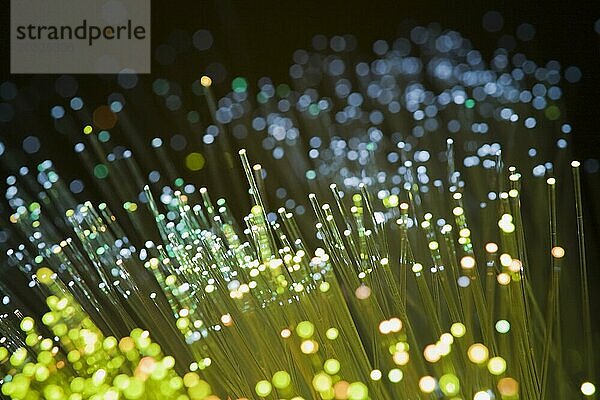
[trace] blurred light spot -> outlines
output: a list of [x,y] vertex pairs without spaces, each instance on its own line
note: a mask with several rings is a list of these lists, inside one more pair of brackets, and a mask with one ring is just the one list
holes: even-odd
[[77,111],[82,109],[84,104],[84,103],[80,97],[73,97],[70,101],[70,106],[73,110]]
[[134,70],[127,68],[122,70],[121,70],[117,76],[117,80],[120,86],[126,89],[131,89],[137,85],[138,81],[138,77]]
[[582,77],[582,75],[581,71],[578,67],[574,66],[567,67],[564,73],[565,79],[570,83],[576,83],[580,81]]
[[81,193],[83,191],[84,187],[83,181],[75,179],[77,180],[73,180],[69,185],[69,188],[72,193],[77,194]]
[[117,115],[111,111],[110,107],[103,105],[95,109],[93,113],[93,122],[96,127],[100,129],[110,129],[114,127],[117,121]]
[[193,34],[192,39],[193,46],[200,51],[208,50],[213,44],[214,40],[212,35],[210,31],[204,29],[200,29]]
[[18,91],[17,87],[13,82],[7,81],[6,81],[1,84],[0,85],[0,96],[3,100],[7,101],[12,100],[17,97]]
[[498,32],[503,28],[504,20],[501,14],[497,11],[490,11],[483,15],[482,24],[485,30],[489,32]]
[[23,141],[22,146],[24,151],[29,154],[33,154],[39,151],[40,147],[40,142],[38,138],[34,136],[27,136]]
[[58,105],[52,107],[50,113],[53,119],[59,119],[63,117],[65,113],[65,111],[63,107]]
[[185,163],[187,168],[192,171],[198,171],[200,170],[204,167],[205,163],[205,159],[204,157],[201,153],[193,152],[186,156]]
[[173,150],[180,151],[184,150],[187,145],[187,141],[185,137],[181,134],[177,134],[173,136],[172,137],[170,141],[170,145]]
[[103,179],[107,177],[108,175],[108,168],[103,164],[97,164],[94,168],[93,172],[95,177],[99,179]]
[[519,25],[516,32],[517,37],[522,41],[528,41],[532,40],[535,36],[536,31],[534,26],[528,23],[524,23],[520,25]]

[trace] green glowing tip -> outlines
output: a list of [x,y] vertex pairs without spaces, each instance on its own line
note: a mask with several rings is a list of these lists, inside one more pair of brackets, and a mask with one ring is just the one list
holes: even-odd
[[325,361],[324,366],[324,371],[331,375],[334,375],[338,373],[340,369],[340,363],[338,360],[334,359],[329,359]]
[[265,380],[261,380],[256,384],[255,388],[255,392],[261,397],[266,397],[270,394],[272,390],[272,386],[270,382]]
[[348,387],[347,394],[348,392],[348,399],[351,400],[364,400],[368,398],[368,389],[366,385],[361,382],[352,382]]
[[103,179],[107,177],[109,172],[108,173],[108,168],[103,164],[97,164],[94,168],[93,172],[95,177],[99,179]]
[[453,374],[444,374],[439,380],[439,386],[441,391],[447,396],[454,396],[458,394],[460,390],[460,383],[458,378]]
[[246,79],[242,77],[236,77],[232,82],[232,90],[237,93],[242,93],[246,91],[248,85]]
[[302,338],[307,339],[312,337],[314,333],[314,325],[309,321],[303,321],[298,324],[296,328],[296,332],[298,336]]
[[324,392],[329,390],[332,386],[332,378],[328,375],[324,373],[319,373],[314,376],[312,383],[314,388],[319,392]]
[[283,389],[287,388],[290,384],[291,383],[291,379],[290,374],[285,371],[278,371],[273,375],[272,382],[274,387],[278,389]]

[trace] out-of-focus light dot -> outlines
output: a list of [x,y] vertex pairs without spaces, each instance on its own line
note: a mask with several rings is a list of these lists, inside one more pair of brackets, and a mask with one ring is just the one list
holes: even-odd
[[108,106],[103,105],[96,108],[93,113],[93,121],[95,126],[100,129],[109,129],[113,128],[117,121],[117,115],[111,111]]
[[368,388],[364,383],[360,382],[353,382],[348,386],[347,393],[349,400],[364,400],[368,399]]
[[595,386],[593,383],[589,382],[583,382],[580,388],[582,393],[587,396],[591,396],[595,394]]
[[24,151],[29,154],[33,154],[38,152],[40,148],[40,142],[38,138],[34,136],[27,136],[23,141],[22,146]]
[[198,123],[200,119],[200,116],[198,112],[196,111],[191,111],[187,113],[187,120],[191,123]]
[[109,141],[110,139],[110,133],[107,131],[103,130],[98,133],[98,140],[101,142],[105,143]]
[[152,88],[155,94],[162,96],[166,95],[168,92],[170,87],[169,82],[164,79],[160,78],[154,81],[152,85]]
[[464,256],[463,258],[462,256],[460,263],[462,268],[469,269],[471,269],[475,267],[475,259],[471,256]]
[[329,328],[326,332],[326,337],[330,340],[334,340],[338,338],[339,333],[338,329],[334,328]]
[[121,112],[123,108],[123,104],[119,101],[114,101],[110,103],[110,110],[115,113]]
[[309,180],[314,180],[316,177],[316,172],[313,170],[308,170],[306,173],[306,178]]
[[278,371],[273,375],[272,382],[274,387],[278,389],[283,389],[287,388],[290,384],[291,382],[291,378],[289,374],[285,371]]
[[13,100],[17,95],[18,91],[17,87],[14,83],[9,81],[6,81],[1,84],[0,85],[0,97],[5,101]]
[[303,354],[312,354],[317,352],[318,350],[318,343],[312,340],[305,340],[301,343],[300,348]]
[[122,88],[127,89],[131,89],[137,85],[138,81],[138,77],[135,71],[129,68],[125,68],[118,73],[117,77],[117,81]]
[[479,391],[474,395],[473,400],[491,400],[491,397],[489,393],[484,391]]
[[193,34],[192,39],[192,43],[195,48],[200,51],[204,51],[210,49],[213,44],[214,40],[213,36],[210,31],[204,29],[200,29]]
[[530,129],[535,127],[537,123],[535,118],[531,117],[528,117],[525,121],[524,123],[525,127],[530,128]]
[[436,382],[434,378],[430,376],[423,376],[419,381],[419,387],[422,392],[427,394],[431,393],[435,390],[436,386]]
[[51,114],[52,118],[57,119],[59,119],[63,117],[65,113],[65,111],[63,107],[58,105],[51,107]]
[[485,30],[489,32],[496,32],[500,31],[503,27],[504,21],[503,16],[497,11],[490,11],[483,15],[482,24]]
[[441,391],[447,396],[454,396],[458,394],[460,390],[460,383],[458,378],[453,374],[446,374],[439,378],[439,386]]
[[468,348],[467,355],[471,362],[478,364],[482,364],[488,360],[489,352],[486,346],[479,343],[475,343]]
[[576,66],[570,66],[565,69],[564,75],[566,80],[570,83],[576,83],[580,81],[582,77],[582,73],[580,69]]
[[88,125],[86,125],[83,129],[83,133],[87,135],[91,134],[93,130],[92,126]]
[[170,145],[173,150],[179,151],[183,151],[187,145],[187,139],[182,135],[180,134],[176,134],[171,137],[170,141]]
[[520,25],[519,25],[516,33],[519,40],[524,41],[528,41],[532,40],[535,36],[535,27],[532,25],[528,23],[524,23]]
[[464,288],[468,287],[470,285],[470,281],[469,277],[465,276],[460,276],[457,280],[459,287]]
[[74,149],[76,153],[80,153],[85,150],[85,144],[81,143],[77,143],[73,148],[73,151]]
[[501,357],[493,357],[488,361],[488,365],[487,366],[490,373],[494,375],[500,375],[506,371],[506,367],[507,365],[505,360]]
[[401,370],[397,368],[393,368],[395,369],[391,369],[388,373],[388,377],[389,381],[393,383],[397,383],[401,381],[403,378],[403,374]]
[[296,330],[297,335],[302,338],[307,339],[311,337],[314,333],[314,324],[313,324],[309,321],[302,321],[297,325]]
[[266,397],[270,394],[272,390],[272,386],[270,382],[266,380],[261,380],[256,384],[255,389],[256,393],[261,397]]
[[74,180],[69,184],[69,188],[72,193],[77,194],[82,192],[84,188],[84,185],[82,181],[80,180]]
[[232,90],[237,93],[241,93],[246,91],[248,85],[246,79],[242,77],[236,77],[232,82]]
[[502,396],[506,396],[508,398],[512,397],[517,395],[519,391],[519,385],[517,381],[513,378],[509,377],[506,377],[499,380],[497,386],[498,390]]
[[185,161],[186,166],[189,170],[194,171],[198,171],[202,169],[204,167],[205,163],[205,159],[203,155],[200,153],[194,152],[187,155]]
[[82,109],[84,105],[84,104],[83,100],[79,97],[73,97],[70,101],[70,106],[73,110],[77,111]]
[[181,99],[179,96],[173,94],[168,96],[165,100],[165,104],[168,109],[172,111],[175,111],[180,109],[182,104]]
[[95,177],[99,179],[103,179],[107,177],[108,175],[108,168],[103,164],[98,164],[94,167],[93,172]]
[[355,291],[355,295],[358,299],[363,300],[364,300],[369,298],[371,294],[371,290],[368,286],[364,285],[360,285]]
[[324,371],[329,374],[333,375],[337,374],[340,370],[340,363],[338,360],[334,359],[329,359],[325,361],[324,366]]
[[546,117],[550,120],[556,120],[560,118],[561,113],[559,108],[555,105],[550,105],[544,112]]

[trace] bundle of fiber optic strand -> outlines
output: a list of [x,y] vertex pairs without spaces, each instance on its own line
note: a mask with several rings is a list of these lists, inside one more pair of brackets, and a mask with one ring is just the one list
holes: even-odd
[[[7,252],[11,269],[18,268],[29,284],[28,296],[14,296],[6,283],[2,332],[2,394],[14,399],[145,398],[397,399],[434,398],[492,399],[593,397],[595,389],[578,164],[563,151],[555,159],[543,141],[510,124],[538,111],[552,121],[557,113],[504,103],[510,99],[482,96],[492,112],[471,113],[477,87],[502,87],[502,93],[523,88],[476,63],[480,81],[461,87],[441,70],[431,67],[433,78],[414,65],[444,62],[425,51],[420,59],[401,52],[407,41],[397,41],[393,50],[378,50],[388,62],[356,63],[357,78],[370,77],[352,93],[350,79],[336,85],[331,95],[320,98],[316,87],[330,91],[318,77],[276,94],[274,84],[262,82],[256,104],[249,101],[247,82],[238,78],[232,82],[232,93],[214,102],[208,76],[200,81],[213,121],[206,133],[218,139],[205,153],[225,148],[224,159],[238,146],[229,144],[242,127],[266,131],[261,150],[256,139],[239,137],[250,151],[239,150],[241,169],[233,163],[210,165],[218,181],[236,191],[248,184],[247,196],[213,202],[207,189],[177,178],[157,191],[143,181],[144,162],[154,155],[141,147],[108,157],[106,134],[82,120],[87,142],[96,152],[81,151],[83,162],[93,167],[95,155],[106,169],[98,188],[108,194],[105,204],[76,203],[49,160],[38,164],[36,177],[26,169],[8,179],[7,199],[14,211],[9,220],[25,239]],[[312,214],[295,205],[272,210],[268,205],[282,200],[281,181],[297,200],[307,195]],[[561,287],[568,278],[581,285],[581,301],[565,303]],[[391,87],[390,98],[360,107],[364,99]],[[460,45],[445,60],[459,62],[473,50]],[[334,96],[349,107],[333,122]],[[518,162],[525,153],[548,160],[532,168],[532,161]],[[159,140],[151,140],[158,159],[166,160]],[[457,166],[457,152],[464,152],[464,175]],[[327,62],[329,72],[340,70],[336,57]],[[420,44],[456,35],[437,33]],[[477,132],[453,132],[457,123]],[[247,155],[258,155],[261,164],[251,165]],[[395,119],[396,106],[411,113]],[[323,70],[306,61],[313,76]],[[562,273],[565,262],[578,267]],[[436,91],[424,88],[430,78]],[[175,167],[167,162],[160,167],[168,171]],[[448,117],[447,130],[437,129]],[[584,363],[577,371],[566,367]]]

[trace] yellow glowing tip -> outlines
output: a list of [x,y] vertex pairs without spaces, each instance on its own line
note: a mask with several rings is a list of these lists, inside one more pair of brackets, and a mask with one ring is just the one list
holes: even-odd
[[552,248],[551,253],[554,258],[560,258],[564,257],[565,253],[565,251],[562,247],[558,246]]
[[201,77],[200,82],[203,87],[210,87],[212,83],[212,79],[206,75]]
[[53,278],[54,272],[48,268],[47,267],[43,267],[39,269],[38,270],[36,274],[37,278],[41,283],[45,284],[49,284],[53,282]]

